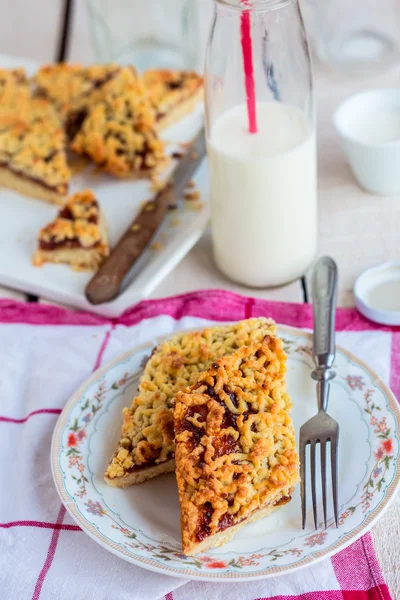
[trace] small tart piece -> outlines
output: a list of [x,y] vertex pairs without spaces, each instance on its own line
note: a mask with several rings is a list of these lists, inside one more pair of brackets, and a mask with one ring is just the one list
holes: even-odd
[[152,69],[145,72],[143,76],[143,80],[150,100],[156,112],[157,129],[162,130],[183,118],[184,116],[192,111],[194,107],[203,97],[203,78],[198,74],[192,71],[160,69]]
[[78,131],[90,107],[102,98],[104,84],[109,81],[118,74],[121,68],[116,64],[97,65],[85,67],[79,64],[66,63],[44,65],[40,68],[34,78],[37,94],[51,100],[65,121],[68,136],[72,138]]
[[141,79],[132,68],[125,68],[111,81],[104,86],[104,99],[96,105],[89,113],[83,124],[81,129],[72,142],[71,149],[80,154],[87,155],[104,170],[117,177],[131,176],[136,177],[149,177],[167,163],[163,144],[155,130],[155,116],[144,91]]
[[155,348],[145,367],[144,372],[140,379],[138,394],[133,400],[131,407],[123,409],[123,421],[121,437],[105,475],[105,482],[114,487],[126,487],[174,470],[173,402],[177,392],[196,382],[202,372],[218,358],[231,354],[239,348],[261,340],[268,334],[275,334],[275,324],[271,319],[255,318],[228,325],[207,328],[202,331],[193,331],[181,333]]
[[90,189],[74,194],[60,211],[56,219],[47,225],[40,231],[37,250],[33,259],[33,265],[40,266],[46,262],[69,264],[74,270],[97,270],[99,266],[109,254],[109,250],[105,220],[95,196]]
[[296,449],[295,433],[290,413],[291,405],[285,382],[286,358],[280,338],[268,335],[262,341],[241,348],[230,356],[219,359],[203,374],[193,386],[176,395],[174,413],[176,473],[181,511],[181,525],[183,554],[191,555],[225,544],[245,524],[265,516],[290,501],[294,487],[298,480],[299,461]]

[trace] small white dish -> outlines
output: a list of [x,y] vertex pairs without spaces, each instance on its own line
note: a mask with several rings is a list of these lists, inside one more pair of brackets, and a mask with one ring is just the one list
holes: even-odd
[[386,325],[395,326],[400,325],[400,261],[391,261],[366,270],[357,278],[354,288],[357,309],[367,318],[377,323]]
[[375,194],[389,195],[400,194],[400,89],[378,89],[363,92],[352,96],[339,105],[333,117],[333,123],[341,139],[343,149],[359,184],[368,191]]

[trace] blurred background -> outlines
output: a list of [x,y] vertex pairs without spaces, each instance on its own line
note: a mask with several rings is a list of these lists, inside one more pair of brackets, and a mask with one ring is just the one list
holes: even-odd
[[[149,36],[156,36],[156,43],[162,42],[164,66],[202,68],[203,58],[213,10],[213,0],[34,0],[0,0],[1,13],[0,28],[0,52],[32,59],[41,62],[56,60],[59,56],[62,27],[66,12],[70,9],[70,32],[67,59],[84,63],[111,61],[143,63],[143,69],[147,66],[145,53],[150,56],[153,49],[145,48],[139,61],[131,52],[133,46]],[[334,0],[327,2],[320,0],[300,0],[309,35],[316,55],[336,71],[364,74],[378,73],[400,63],[400,0]],[[166,50],[170,44],[175,45],[176,55],[181,57],[181,64]],[[154,53],[151,62],[154,67]]]
[[[144,15],[148,20],[158,13],[160,6],[165,6],[169,16],[168,21],[161,18],[163,28],[172,31],[177,26],[184,31],[196,23],[196,58],[202,62],[213,8],[213,0],[157,0],[149,2],[130,0],[115,0],[111,1],[95,0],[91,2],[84,0],[71,0],[71,27],[68,60],[89,63],[106,57],[98,55],[95,39],[99,41],[101,46],[110,52],[117,51],[113,43],[118,38],[123,41],[129,30],[132,38],[135,34],[135,22],[140,21],[140,26]],[[62,0],[0,0],[2,18],[0,20],[0,52],[23,57],[42,62],[51,61],[57,58],[59,39],[66,3]],[[113,37],[101,41],[101,28],[105,23]],[[189,23],[184,21],[188,5],[190,9]],[[93,6],[103,23],[99,24],[93,12]]]

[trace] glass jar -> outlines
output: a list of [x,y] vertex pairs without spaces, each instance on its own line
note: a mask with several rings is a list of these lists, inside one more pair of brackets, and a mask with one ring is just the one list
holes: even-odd
[[197,67],[198,30],[195,3],[191,0],[87,0],[88,16],[97,61],[102,63],[115,62],[122,64],[134,64],[140,71],[151,68],[193,69]]
[[206,127],[210,180],[213,247],[216,264],[230,279],[252,287],[271,287],[284,284],[303,275],[316,254],[317,234],[316,147],[313,87],[309,51],[298,0],[215,0],[215,14],[207,52],[205,78],[206,100]]
[[306,0],[305,6],[311,29],[312,39],[317,55],[333,67],[343,72],[366,74],[375,72],[380,73],[385,70],[398,65],[400,61],[400,4],[397,0],[336,0],[329,2],[322,2],[318,0]]

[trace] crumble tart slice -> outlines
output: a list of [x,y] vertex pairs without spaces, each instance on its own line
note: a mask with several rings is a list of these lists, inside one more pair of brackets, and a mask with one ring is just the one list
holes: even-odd
[[187,114],[192,111],[194,107],[203,97],[203,79],[200,75],[193,71],[161,69],[152,69],[145,72],[143,76],[143,80],[150,100],[156,111],[157,128],[160,130],[165,128],[180,120]]
[[79,64],[67,63],[43,65],[37,72],[34,78],[37,94],[51,100],[64,119],[67,134],[71,139],[78,131],[91,106],[101,99],[104,85],[120,72],[121,68],[116,64],[96,65],[85,67]]
[[30,100],[28,108],[15,123],[9,126],[0,127],[0,183],[25,195],[61,205],[65,204],[71,174],[67,163],[65,134],[62,128],[60,119],[49,100],[35,98]]
[[46,262],[69,264],[74,270],[96,270],[109,253],[106,224],[97,200],[90,189],[74,194],[60,211],[56,219],[43,228],[39,235],[38,248],[33,259],[34,265],[39,266]]
[[230,325],[210,327],[203,330],[181,333],[156,347],[148,361],[141,377],[137,396],[133,399],[131,407],[123,409],[123,421],[121,437],[115,452],[105,473],[105,482],[114,487],[124,487],[144,481],[160,474],[174,470],[173,400],[177,392],[196,382],[202,372],[220,357],[231,354],[239,348],[261,340],[268,334],[275,334],[275,324],[271,319],[261,318],[253,318]]
[[215,362],[192,387],[176,394],[174,413],[176,472],[181,512],[182,545],[184,554],[192,555],[223,544],[230,540],[238,530],[246,524],[263,517],[290,501],[294,487],[298,480],[299,463],[294,430],[290,414],[291,405],[285,382],[286,358],[280,338],[267,335],[263,341],[240,349],[229,357],[224,357]]
[[104,99],[94,106],[83,123],[81,129],[72,142],[71,147],[77,154],[87,155],[105,171],[117,177],[131,176],[136,177],[150,177],[167,162],[164,146],[155,129],[155,114],[144,91],[142,81],[132,68],[124,68],[116,78],[104,86]]
[[0,183],[29,196],[60,205],[64,205],[67,197],[69,183],[71,175],[67,162],[64,131],[51,120],[44,118],[29,124],[22,138],[20,146],[0,172]]
[[[8,163],[11,157],[17,153],[23,145],[26,135],[39,127],[42,122],[43,129],[48,129],[51,133],[55,130],[62,132],[61,123],[58,115],[49,101],[43,99],[31,98],[29,95],[24,101],[20,103],[14,98],[15,104],[11,107],[6,108],[6,104],[0,104],[0,162],[2,166]],[[1,86],[1,74],[0,76],[0,88]],[[2,98],[0,91],[0,103]]]

